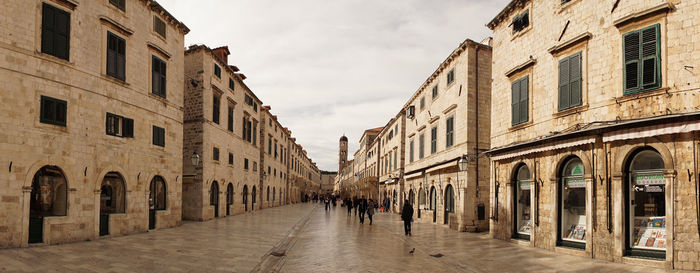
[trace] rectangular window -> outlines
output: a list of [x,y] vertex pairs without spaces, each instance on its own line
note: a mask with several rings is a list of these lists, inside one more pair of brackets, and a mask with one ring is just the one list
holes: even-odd
[[70,13],[57,8],[48,4],[44,3],[42,7],[41,49],[42,53],[48,54],[64,60],[69,60],[70,28]]
[[420,108],[422,111],[425,107],[425,97],[422,97],[420,100]]
[[110,4],[111,4],[115,6],[123,11],[125,11],[125,1],[127,0],[109,0]]
[[235,84],[234,85],[234,81],[233,79],[229,79],[229,89],[234,90]]
[[229,165],[233,165],[234,159],[233,155],[234,154],[230,153],[228,155],[228,163]]
[[448,72],[447,77],[447,83],[448,85],[454,82],[454,68]]
[[268,154],[271,155],[272,155],[272,140],[270,136],[268,134]]
[[433,127],[432,129],[431,127],[431,154],[433,154],[437,152],[437,127]]
[[214,64],[214,73],[216,77],[221,78],[221,68],[218,64]]
[[216,161],[219,161],[219,149],[216,147],[214,147],[213,150],[213,154],[212,159]]
[[110,113],[106,113],[106,134],[111,136],[126,137],[133,138],[133,119],[126,118],[115,114]]
[[166,75],[167,75],[166,70],[166,63],[162,60],[155,56],[152,56],[152,93],[161,97],[166,98],[166,84],[167,80]]
[[256,146],[257,146],[257,123],[252,125],[252,139],[251,143]]
[[122,38],[108,31],[107,44],[107,75],[111,76],[120,80],[125,81],[125,40]]
[[454,117],[449,117],[446,121],[446,147],[450,147],[453,146],[454,142]]
[[412,163],[414,160],[414,140],[411,140],[409,144],[409,161]]
[[63,100],[53,98],[45,96],[41,96],[40,107],[40,122],[43,123],[51,124],[66,127],[66,122],[67,102]]
[[246,157],[244,160],[244,169],[247,170],[249,169],[249,161]]
[[274,145],[274,157],[277,158],[278,156],[278,150],[277,152],[278,146],[276,142]]
[[154,31],[164,38],[166,38],[166,26],[165,22],[156,16],[154,14],[153,19],[153,25]]
[[528,93],[529,83],[529,76],[526,76],[512,83],[512,125],[514,126],[528,121],[528,117],[529,113],[528,109],[529,97]]
[[228,122],[227,126],[229,131],[232,132],[233,132],[234,128],[234,109],[230,104],[228,107]]
[[559,98],[558,107],[559,111],[582,105],[582,101],[581,97],[582,89],[581,85],[582,81],[581,70],[581,53],[579,52],[563,59],[559,61]]
[[425,158],[424,157],[424,143],[425,137],[424,139],[424,134],[421,134],[419,137],[419,159]]
[[212,112],[212,121],[217,124],[219,124],[220,120],[220,95],[215,94],[213,95]]
[[524,12],[514,17],[512,23],[513,29],[513,33],[516,33],[524,29],[529,26],[529,10],[525,10]]
[[242,138],[243,140],[247,140],[247,132],[248,134],[247,125],[248,123],[246,118],[244,117],[243,116],[242,123]]
[[394,169],[397,169],[398,165],[397,164],[397,151],[395,150],[394,152],[394,156],[393,160],[394,159],[393,163],[394,165]]
[[432,90],[432,97],[433,99],[437,97],[438,93],[438,87],[439,86],[435,85]]
[[252,128],[252,122],[248,120],[247,131],[248,129],[247,138],[246,140],[250,143],[252,143],[252,138],[251,138],[253,133],[255,133],[255,132]]
[[155,145],[163,147],[165,146],[165,129],[157,126],[153,126],[153,145]]
[[624,78],[624,93],[625,95],[653,89],[661,87],[661,77],[660,66],[661,54],[660,45],[660,24],[656,24],[645,28],[629,32],[623,35],[623,42],[624,70],[623,74]]

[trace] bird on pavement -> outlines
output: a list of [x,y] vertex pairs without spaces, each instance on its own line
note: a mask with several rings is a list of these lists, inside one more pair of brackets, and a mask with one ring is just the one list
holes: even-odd
[[409,253],[412,254],[414,253],[415,249],[414,247]]

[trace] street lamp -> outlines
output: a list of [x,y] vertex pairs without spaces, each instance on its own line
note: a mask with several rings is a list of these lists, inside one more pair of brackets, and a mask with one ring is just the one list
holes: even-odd
[[466,155],[463,155],[458,162],[459,171],[465,171],[467,167],[467,164]]
[[191,157],[191,162],[193,166],[198,166],[200,159],[200,158],[199,154],[195,151]]

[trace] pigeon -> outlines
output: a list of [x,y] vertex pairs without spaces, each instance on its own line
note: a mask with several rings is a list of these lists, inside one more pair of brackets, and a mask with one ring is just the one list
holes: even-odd
[[414,247],[409,253],[412,254],[414,253],[415,249]]

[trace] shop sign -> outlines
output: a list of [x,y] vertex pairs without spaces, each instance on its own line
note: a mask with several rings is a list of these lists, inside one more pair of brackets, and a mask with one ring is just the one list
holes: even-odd
[[644,192],[664,192],[664,190],[661,186],[653,185],[648,185],[644,187]]
[[635,184],[640,185],[665,185],[665,181],[664,176],[663,174],[657,174],[653,175],[636,175],[634,179],[635,180]]
[[586,185],[585,180],[584,178],[570,178],[566,180],[566,184],[568,188],[585,188]]
[[531,186],[531,182],[519,182],[519,186],[521,190],[530,190]]

